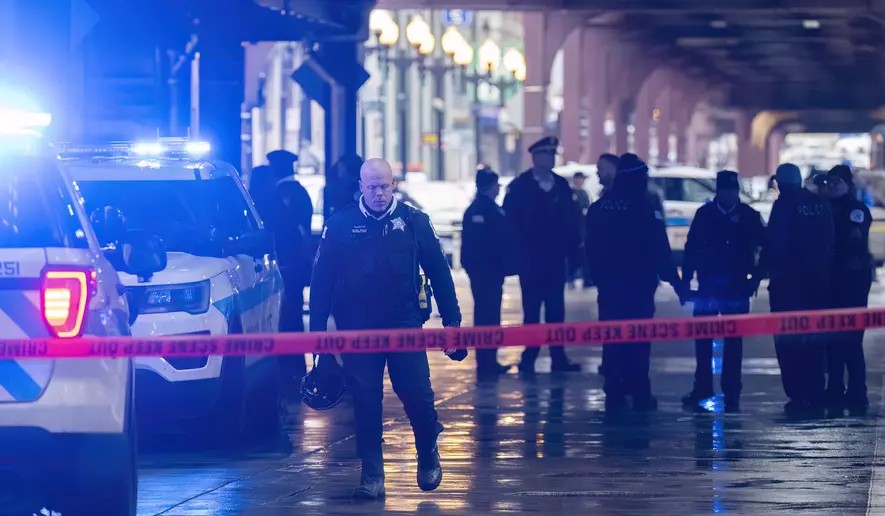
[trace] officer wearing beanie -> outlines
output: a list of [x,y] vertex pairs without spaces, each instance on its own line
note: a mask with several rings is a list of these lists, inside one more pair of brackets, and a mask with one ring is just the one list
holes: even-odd
[[[756,267],[756,258],[764,237],[764,225],[760,213],[741,201],[738,174],[732,171],[722,171],[717,174],[715,199],[698,209],[691,224],[686,243],[682,274],[686,291],[696,272],[699,286],[694,312],[695,316],[706,316],[749,313],[750,277]],[[742,338],[725,338],[721,383],[727,413],[739,410],[741,383]],[[695,344],[696,356],[696,369],[693,391],[683,398],[683,403],[693,409],[701,401],[714,395],[711,365],[712,355],[712,339],[698,339]]]
[[[676,289],[682,301],[684,297],[683,285],[674,263],[661,211],[652,208],[647,199],[649,177],[647,165],[633,153],[621,155],[612,190],[591,206],[587,216],[587,240],[593,244],[586,248],[592,279],[598,290],[599,320],[645,319],[653,317],[655,309],[654,297],[660,280],[667,281]],[[606,410],[619,410],[626,406],[626,397],[631,396],[634,410],[643,411],[657,410],[657,401],[652,394],[649,376],[650,342],[604,345],[605,378]]]
[[[832,281],[833,286],[831,302],[832,308],[849,308],[866,307],[872,282],[872,257],[869,250],[869,235],[872,217],[865,203],[857,199],[851,169],[845,165],[837,165],[827,175],[827,181],[822,192],[829,200],[833,215],[835,234],[835,256]],[[864,331],[847,332],[832,335],[826,346],[827,372],[827,403],[834,408],[840,408],[844,406],[853,411],[862,412],[868,407],[865,360],[863,349]],[[847,390],[844,377],[846,370],[848,375]]]
[[[503,210],[495,201],[500,192],[499,175],[482,165],[476,173],[476,197],[464,214],[462,229],[461,263],[468,275],[474,302],[474,326],[500,326],[504,278],[517,273],[517,253],[513,229]],[[478,349],[476,353],[477,375],[480,379],[494,378],[507,372],[511,367],[497,363],[497,349]]]
[[[520,251],[519,273],[525,324],[540,324],[542,306],[546,323],[562,323],[565,318],[565,288],[567,259],[578,257],[581,241],[579,229],[580,213],[567,180],[552,171],[560,142],[556,137],[545,137],[529,147],[534,167],[512,180],[504,201],[504,211],[516,230]],[[569,361],[563,346],[550,346],[553,372],[580,372],[580,365]],[[519,370],[524,373],[533,373],[540,348],[528,346],[522,355]]]
[[[795,164],[786,163],[777,167],[776,178],[780,193],[772,208],[765,241],[761,250],[759,263],[751,288],[755,289],[766,274],[769,278],[770,305],[773,312],[825,309],[831,305],[835,237],[832,213],[826,200],[802,187],[801,172]],[[820,415],[824,405],[825,363],[824,343],[818,335],[778,335],[774,339],[784,390],[790,400],[785,406],[785,412],[790,416]]]

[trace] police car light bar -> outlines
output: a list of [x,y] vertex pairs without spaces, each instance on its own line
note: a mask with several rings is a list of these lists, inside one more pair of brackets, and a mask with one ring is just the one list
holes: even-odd
[[137,142],[113,142],[106,145],[75,145],[63,143],[53,144],[58,150],[59,156],[64,158],[85,157],[127,157],[156,158],[188,158],[197,159],[201,158],[210,152],[211,148],[209,142],[199,141],[193,141],[177,138],[162,138],[155,141]]

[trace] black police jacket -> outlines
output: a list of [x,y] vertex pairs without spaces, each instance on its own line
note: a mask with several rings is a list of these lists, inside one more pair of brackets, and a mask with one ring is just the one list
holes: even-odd
[[478,195],[465,212],[462,225],[461,263],[471,280],[503,281],[506,276],[516,274],[518,249],[516,247],[514,231],[502,208],[496,204],[494,200],[485,195]]
[[765,227],[759,212],[746,204],[740,203],[728,212],[724,212],[714,200],[698,209],[690,227],[685,247],[682,279],[687,282],[697,273],[700,291],[709,295],[744,298],[749,297],[748,283],[751,274],[755,271],[758,252],[763,242]]
[[872,221],[872,217],[866,205],[851,195],[847,195],[840,199],[832,200],[830,204],[833,213],[835,234],[835,254],[833,274],[833,307],[843,307],[866,306],[872,282],[872,258],[869,248],[869,234]]
[[278,260],[283,276],[298,286],[304,287],[310,283],[313,256],[311,227],[313,212],[313,205],[307,190],[295,178],[286,178],[276,185],[277,200],[276,209],[270,228],[273,232]]
[[520,251],[520,275],[541,275],[565,279],[565,266],[567,258],[574,258],[578,252],[581,242],[579,227],[581,216],[577,203],[574,201],[571,188],[567,180],[553,173],[554,185],[550,192],[543,191],[535,179],[533,172],[530,170],[523,173],[511,182],[508,188],[503,207],[516,232]]
[[635,192],[620,190],[615,188],[591,205],[586,218],[587,245],[585,246],[591,277],[602,295],[608,295],[627,292],[643,295],[653,294],[661,279],[677,287],[680,280],[673,260],[662,213],[652,207],[644,191]]
[[803,188],[783,189],[772,209],[755,279],[763,278],[766,272],[770,279],[769,288],[772,311],[806,310],[827,308],[831,301],[831,286],[835,239],[832,212],[826,200]]
[[421,328],[424,320],[419,309],[420,266],[432,285],[435,299],[445,325],[460,324],[461,317],[451,273],[438,239],[426,214],[411,206],[394,201],[389,211],[379,218],[365,208],[361,201],[340,211],[328,219],[315,259],[310,294],[310,331],[325,331],[330,313],[335,319],[337,329]]

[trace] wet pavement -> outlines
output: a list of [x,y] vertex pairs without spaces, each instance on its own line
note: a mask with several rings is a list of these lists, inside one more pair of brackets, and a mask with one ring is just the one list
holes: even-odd
[[[379,514],[387,511],[436,514],[474,514],[524,511],[544,514],[729,513],[761,514],[800,511],[811,514],[885,514],[885,461],[879,458],[880,441],[885,439],[879,428],[885,373],[885,333],[868,333],[866,349],[871,410],[867,416],[834,415],[817,421],[788,421],[783,414],[784,399],[771,338],[750,339],[745,346],[742,413],[722,414],[720,399],[710,406],[712,413],[689,413],[679,400],[691,387],[694,364],[692,343],[657,343],[652,352],[653,389],[660,401],[659,412],[648,414],[629,413],[614,416],[604,414],[601,377],[595,373],[601,356],[598,348],[571,349],[572,358],[583,363],[585,374],[549,375],[549,360],[543,352],[538,375],[528,379],[511,373],[497,382],[476,384],[472,358],[462,363],[451,362],[439,352],[431,352],[432,377],[441,421],[447,426],[440,443],[444,473],[443,485],[433,493],[421,493],[415,482],[416,464],[411,429],[389,384],[385,396],[385,442],[387,499],[379,502],[353,502],[349,495],[359,478],[348,402],[329,412],[315,412],[293,402],[285,436],[276,441],[247,444],[236,450],[211,451],[187,437],[173,435],[141,454],[139,515],[216,515]],[[569,320],[595,320],[595,291],[576,289],[567,292]],[[509,282],[505,292],[504,324],[520,323],[518,285]],[[661,288],[658,298],[658,317],[687,315],[670,289]],[[466,280],[461,276],[457,282],[467,325],[473,309]],[[871,304],[885,307],[885,287],[875,285]],[[511,348],[501,353],[503,363],[517,363],[520,350]],[[754,301],[754,311],[768,311],[766,298]]]

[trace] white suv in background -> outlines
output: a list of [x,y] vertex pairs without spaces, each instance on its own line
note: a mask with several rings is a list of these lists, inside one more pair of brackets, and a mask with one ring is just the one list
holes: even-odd
[[[276,333],[279,327],[282,281],[272,250],[272,243],[233,165],[203,158],[209,149],[207,143],[170,139],[142,144],[119,144],[102,147],[59,147],[59,156],[64,169],[78,185],[102,245],[114,247],[132,237],[155,250],[154,265],[142,273],[119,273],[140,315],[131,330],[134,336]],[[285,409],[277,357],[259,355],[216,357],[207,346],[203,356],[135,358],[138,408],[153,421],[195,419],[209,424],[208,428],[234,438],[242,434],[248,423],[270,430],[278,427]]]

